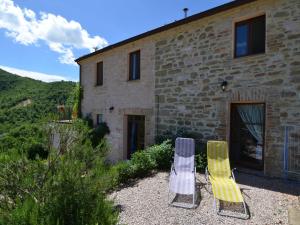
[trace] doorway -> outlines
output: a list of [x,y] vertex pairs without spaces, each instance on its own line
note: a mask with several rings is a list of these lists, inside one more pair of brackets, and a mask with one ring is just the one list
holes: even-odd
[[247,167],[252,169],[263,170],[264,166],[264,151],[265,115],[265,103],[231,103],[230,128],[230,159],[233,164],[238,166]]
[[138,150],[140,150],[144,149],[145,135],[145,116],[143,115],[128,115],[127,118],[128,123],[127,126],[128,127],[127,134],[127,159],[130,159],[132,154]]

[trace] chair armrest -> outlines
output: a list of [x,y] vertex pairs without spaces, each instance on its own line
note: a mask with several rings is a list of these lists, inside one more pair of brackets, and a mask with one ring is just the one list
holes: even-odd
[[174,167],[174,164],[172,162],[171,168],[171,172],[170,172],[171,174],[173,170],[176,175],[177,175],[176,171]]
[[233,168],[231,172],[232,177],[235,182],[234,170],[235,172],[236,168]]
[[193,169],[192,173],[196,173],[196,167],[194,167],[194,171]]
[[205,172],[205,177],[206,181],[208,181],[209,171],[208,172],[208,167],[206,167]]

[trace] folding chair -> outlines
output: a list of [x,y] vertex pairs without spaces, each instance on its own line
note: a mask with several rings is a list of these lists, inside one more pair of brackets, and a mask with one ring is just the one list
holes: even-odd
[[242,195],[240,189],[236,183],[233,171],[230,170],[230,167],[228,155],[228,145],[226,141],[208,141],[207,146],[207,155],[208,165],[206,169],[206,173],[207,183],[209,180],[212,186],[212,190],[214,197],[214,207],[218,215],[225,215],[220,212],[220,209],[217,209],[216,200],[237,203],[243,203],[245,217],[248,217],[246,206]]
[[174,164],[172,164],[170,175],[169,190],[169,195],[170,192],[183,195],[193,195],[192,204],[185,204],[177,202],[174,202],[174,199],[169,203],[170,205],[187,208],[193,208],[197,205],[195,204],[196,198],[196,180],[195,173],[196,175],[195,160],[195,143],[194,139],[188,138],[177,138],[175,142],[175,147]]

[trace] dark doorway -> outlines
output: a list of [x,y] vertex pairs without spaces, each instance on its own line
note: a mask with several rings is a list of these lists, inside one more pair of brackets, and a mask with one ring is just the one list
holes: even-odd
[[135,151],[144,149],[145,133],[145,116],[141,115],[128,115],[128,133],[127,138],[128,136],[127,143],[127,158],[130,159],[132,154],[135,152]]
[[262,170],[264,165],[264,143],[265,121],[265,104],[261,103],[262,104],[237,103],[239,104],[231,104],[231,111],[230,134],[230,159],[233,164],[239,166],[246,167],[254,169]]

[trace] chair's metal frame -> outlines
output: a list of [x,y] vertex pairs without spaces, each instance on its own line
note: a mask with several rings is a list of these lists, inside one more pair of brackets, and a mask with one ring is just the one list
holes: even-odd
[[[222,213],[221,212],[220,208],[217,208],[217,200],[219,200],[214,197],[214,200],[213,207],[218,215],[225,216],[229,216],[229,215]],[[241,219],[248,219],[250,215],[249,215],[244,198],[243,200],[244,214],[246,216]],[[208,186],[210,182],[209,178],[210,174],[208,168],[209,167],[206,167],[205,172],[205,176],[207,184],[207,189],[208,191]],[[235,181],[234,170],[236,170],[236,168],[233,168],[231,171],[231,177],[229,177]],[[219,202],[220,204],[220,199]]]
[[[184,208],[187,208],[192,209],[197,207],[196,202],[197,198],[196,177],[196,166],[192,172],[194,175],[194,190],[192,204],[188,204],[186,203],[184,204],[176,202],[172,202],[174,201],[174,197],[170,202],[170,188],[169,186],[168,197],[168,205],[173,206]],[[174,164],[172,163],[170,174],[171,174],[173,170],[176,175],[176,171],[174,167]],[[177,194],[176,192],[175,194]],[[170,185],[170,182],[169,183]]]

